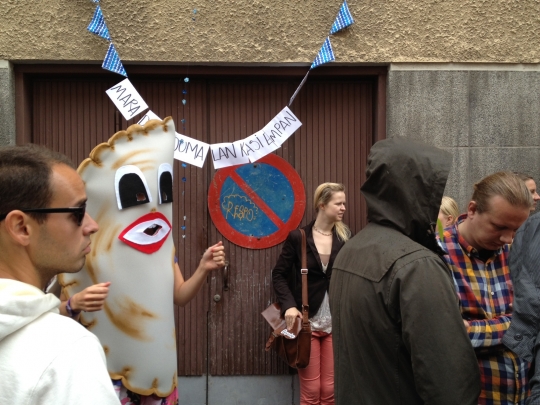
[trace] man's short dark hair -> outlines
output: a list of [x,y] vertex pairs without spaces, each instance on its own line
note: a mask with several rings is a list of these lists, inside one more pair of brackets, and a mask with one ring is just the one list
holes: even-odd
[[[34,144],[28,144],[23,146],[12,146],[0,147],[0,215],[6,214],[14,210],[20,209],[45,208],[49,205],[52,195],[50,181],[53,164],[63,164],[73,168],[73,164],[65,155]],[[35,220],[41,223],[45,220],[47,214],[39,213],[29,213]]]

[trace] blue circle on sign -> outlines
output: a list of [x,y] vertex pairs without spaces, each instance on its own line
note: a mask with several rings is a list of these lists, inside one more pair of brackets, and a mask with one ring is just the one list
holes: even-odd
[[214,177],[208,191],[208,209],[213,222],[219,232],[230,241],[240,246],[251,249],[262,249],[274,246],[286,239],[288,233],[299,225],[303,216],[306,202],[305,197],[305,192],[302,180],[293,167],[284,159],[274,154],[268,154],[257,161],[249,164],[228,167],[218,170]]
[[[275,224],[230,177],[224,181],[220,196],[222,215],[231,227],[243,234],[258,237],[266,236],[276,232],[278,228]],[[294,192],[287,178],[276,168],[268,164],[260,163],[255,165],[250,164],[239,167],[236,172],[245,182],[272,210],[283,222],[287,222],[292,214],[294,206]]]

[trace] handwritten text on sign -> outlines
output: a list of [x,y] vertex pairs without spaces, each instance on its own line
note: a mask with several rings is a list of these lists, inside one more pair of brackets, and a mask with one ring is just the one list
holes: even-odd
[[[210,145],[208,144],[175,132],[175,137],[174,158],[181,161],[194,165],[198,167],[203,167]],[[160,120],[162,119],[150,110],[138,121],[138,125],[143,125],[151,119],[156,119]]]
[[210,145],[212,157],[215,169],[256,161],[280,147],[302,124],[289,108],[286,107],[278,114],[261,130],[243,140],[232,143],[223,143]]
[[126,79],[105,91],[117,108],[122,114],[127,121],[145,110],[149,107],[128,79]]
[[174,152],[174,158],[201,168],[204,164],[210,145],[192,138],[176,133],[175,147]]

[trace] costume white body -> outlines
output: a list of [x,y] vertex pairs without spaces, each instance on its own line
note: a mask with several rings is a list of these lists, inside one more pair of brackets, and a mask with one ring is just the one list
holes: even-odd
[[52,294],[45,294],[34,286],[13,280],[0,279],[0,405],[37,405],[41,404],[70,405],[74,404],[91,405],[118,405],[119,401],[107,373],[104,353],[98,339],[75,321],[59,314],[58,308],[61,302]]
[[91,237],[92,251],[87,257],[84,269],[80,273],[60,275],[60,282],[69,297],[91,285],[111,281],[109,292],[102,311],[81,314],[81,323],[99,337],[107,357],[107,368],[112,379],[121,379],[124,386],[140,395],[156,395],[166,398],[177,385],[176,364],[176,344],[173,297],[174,277],[174,246],[171,233],[172,223],[172,170],[175,141],[175,129],[171,117],[162,121],[152,120],[143,126],[134,125],[113,135],[108,142],[96,146],[88,158],[79,165],[78,171],[85,183],[88,198],[86,211],[99,223],[100,230]]

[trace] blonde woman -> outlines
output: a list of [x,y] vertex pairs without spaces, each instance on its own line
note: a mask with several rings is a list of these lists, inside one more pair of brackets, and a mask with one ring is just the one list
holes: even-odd
[[[312,336],[310,362],[307,368],[298,370],[300,385],[300,405],[317,404],[325,405],[334,404],[334,369],[330,312],[328,292],[333,262],[342,246],[350,237],[350,229],[342,222],[346,207],[345,187],[341,184],[333,183],[323,183],[317,187],[314,196],[314,207],[317,217],[304,228],[306,236],[306,252],[308,272],[308,293],[309,315],[312,331]],[[299,230],[294,230],[289,234],[277,263],[272,273],[273,286],[282,309],[289,331],[293,326],[296,318],[301,316],[302,294],[301,271],[301,234]]]
[[458,218],[459,214],[459,209],[457,204],[455,200],[448,196],[444,196],[441,203],[440,210],[438,216],[438,220],[440,220],[444,229],[450,226],[455,224]]

